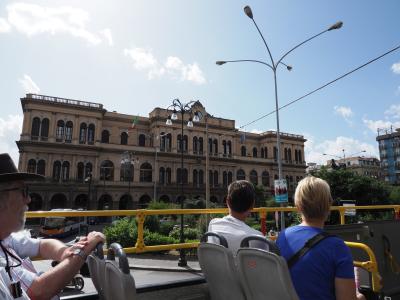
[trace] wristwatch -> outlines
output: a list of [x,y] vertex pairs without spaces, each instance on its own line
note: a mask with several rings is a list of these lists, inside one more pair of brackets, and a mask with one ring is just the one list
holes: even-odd
[[87,256],[85,252],[84,251],[84,250],[78,248],[74,250],[73,251],[72,255],[76,255],[80,257],[85,261],[86,261]]

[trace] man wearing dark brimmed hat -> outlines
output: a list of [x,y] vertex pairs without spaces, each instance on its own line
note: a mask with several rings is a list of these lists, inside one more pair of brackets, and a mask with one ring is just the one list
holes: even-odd
[[[44,180],[43,176],[35,174],[18,172],[9,154],[0,154],[0,299],[32,299],[36,300],[53,298],[69,283],[85,262],[87,255],[91,253],[99,242],[104,242],[104,235],[99,232],[91,232],[70,248],[58,240],[50,239],[33,239],[19,231],[25,226],[25,213],[28,209],[28,204],[30,200],[27,182]],[[29,258],[33,256],[39,256],[45,259],[55,260],[60,262],[57,266],[41,275],[37,274]]]

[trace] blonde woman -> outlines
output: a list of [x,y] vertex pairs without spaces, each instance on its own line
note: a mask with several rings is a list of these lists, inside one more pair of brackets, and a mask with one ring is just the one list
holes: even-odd
[[[314,300],[318,299],[329,300],[351,300],[360,299],[356,295],[356,290],[354,277],[353,260],[349,249],[340,238],[334,236],[330,236],[323,239],[311,248],[290,267],[290,271],[293,283],[298,295],[301,300]],[[306,242],[318,234],[323,232],[324,223],[328,216],[332,200],[330,192],[330,188],[326,181],[315,177],[309,176],[300,181],[295,192],[295,204],[301,215],[302,221],[300,225],[290,227],[280,234],[277,240],[277,244],[286,260],[289,261],[299,250],[303,248]]]

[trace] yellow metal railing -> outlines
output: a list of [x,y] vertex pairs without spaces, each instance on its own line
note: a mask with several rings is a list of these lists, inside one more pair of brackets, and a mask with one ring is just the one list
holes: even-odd
[[[183,249],[196,248],[200,242],[170,244],[164,245],[146,246],[144,242],[144,224],[146,216],[155,215],[182,215],[205,214],[227,214],[229,209],[223,208],[218,209],[174,209],[152,210],[113,210],[91,211],[31,211],[26,213],[27,218],[40,218],[54,216],[135,216],[137,223],[137,239],[134,247],[123,248],[126,253],[138,253],[179,249]],[[376,259],[375,255],[371,249],[365,244],[352,242],[345,242],[350,247],[357,248],[366,252],[369,256],[369,260],[364,262],[354,261],[354,265],[363,268],[372,274],[372,287],[373,291],[378,292],[382,287]],[[355,206],[349,207],[337,206],[331,207],[331,211],[338,211],[340,214],[340,224],[345,224],[345,213],[347,209],[355,210],[385,210],[394,209],[396,219],[400,219],[400,205],[376,205],[374,206]],[[255,208],[253,212],[258,213],[260,217],[262,230],[265,235],[265,223],[267,215],[277,212],[295,212],[298,210],[293,207],[264,207],[260,208]],[[270,237],[274,239],[277,237]]]

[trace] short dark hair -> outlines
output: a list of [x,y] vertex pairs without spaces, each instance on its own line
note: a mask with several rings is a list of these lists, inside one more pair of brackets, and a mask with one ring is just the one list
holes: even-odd
[[246,211],[250,209],[254,205],[255,197],[255,190],[253,184],[248,181],[244,180],[233,181],[229,186],[228,189],[227,201],[229,202],[229,206],[233,211],[241,213]]

